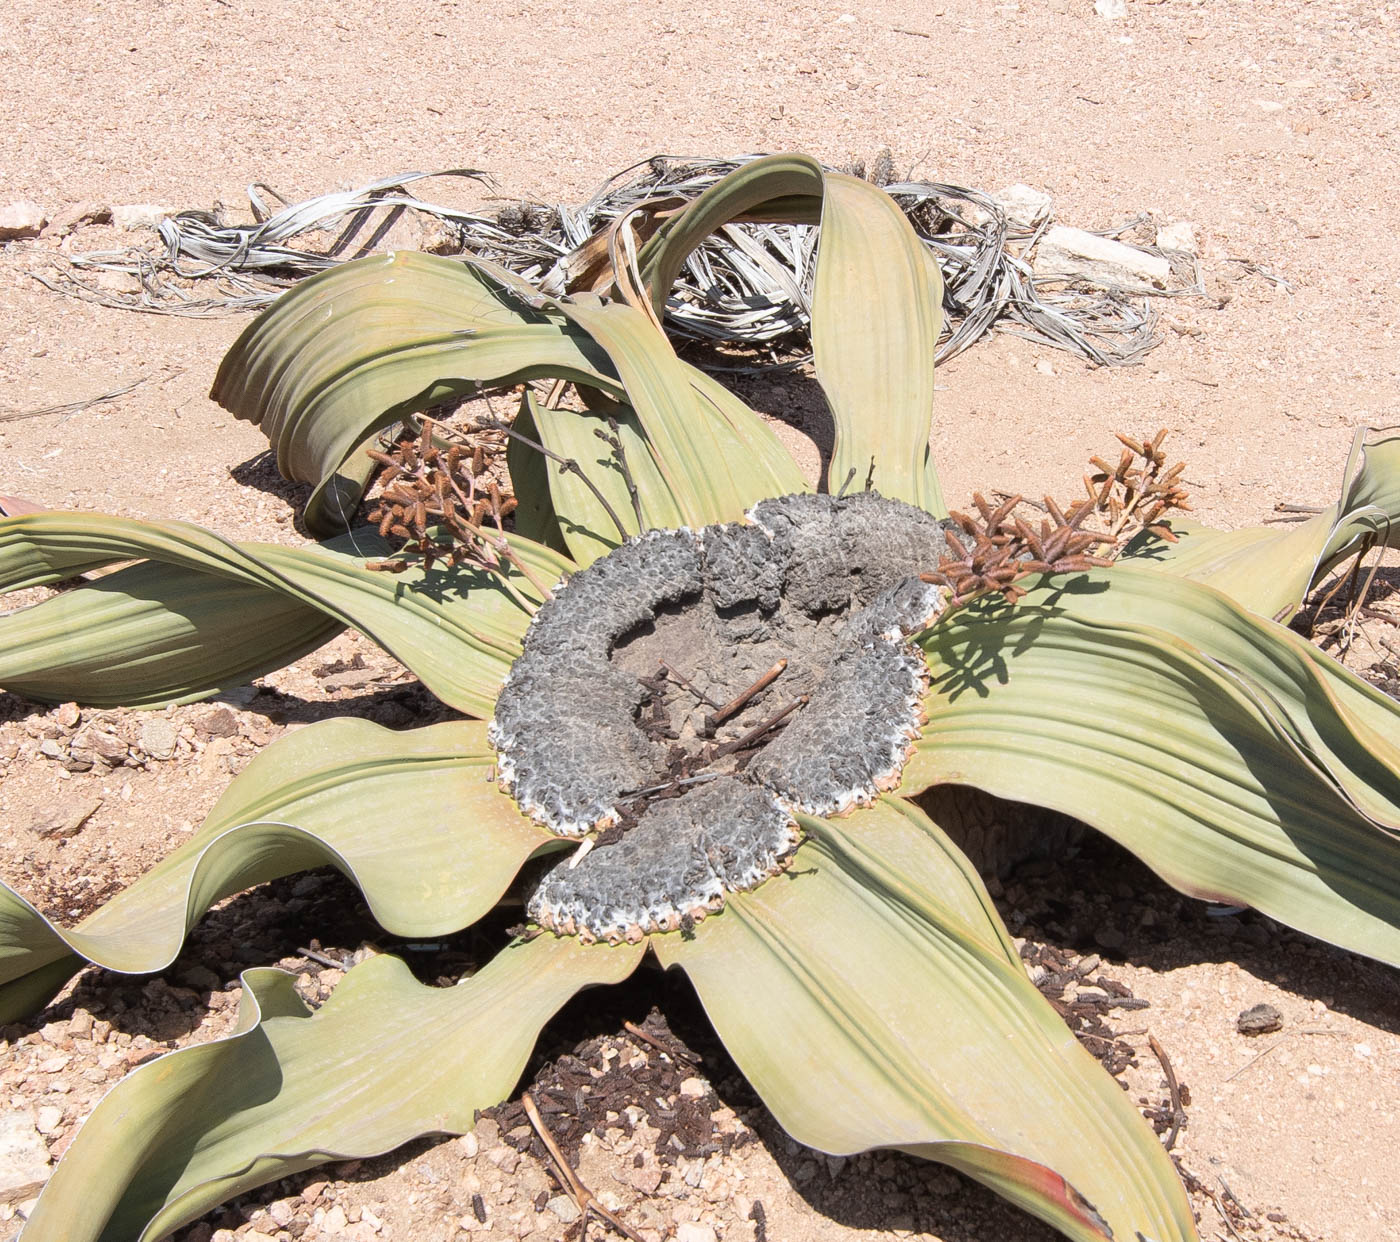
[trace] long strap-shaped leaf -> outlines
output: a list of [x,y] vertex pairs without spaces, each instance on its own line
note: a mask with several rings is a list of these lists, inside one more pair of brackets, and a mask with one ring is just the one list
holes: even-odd
[[[619,404],[602,411],[551,410],[528,393],[516,424],[560,457],[577,462],[588,482],[569,470],[546,464],[549,511],[574,562],[584,566],[620,545],[625,535],[635,535],[646,529],[668,529],[683,525],[686,521],[657,465],[633,407]],[[637,492],[642,521],[639,525],[618,457],[602,437],[614,435],[607,419],[614,419],[626,464]],[[516,481],[522,458],[532,451],[513,442],[510,448],[512,479]],[[607,502],[607,509],[598,498],[599,492]],[[537,504],[542,497],[532,496],[530,501]]]
[[[758,500],[799,490],[804,486],[799,472],[778,444],[773,432],[738,401],[722,410],[695,390],[689,370],[676,356],[668,340],[642,311],[621,303],[606,303],[581,295],[578,299],[553,303],[605,351],[619,376],[655,466],[683,523],[697,528],[711,523],[738,521]],[[743,432],[737,432],[731,421],[736,406],[743,411]]]
[[732,220],[745,218],[808,221],[819,204],[821,229],[812,297],[812,339],[818,376],[832,411],[836,432],[827,485],[835,492],[850,479],[859,488],[868,477],[880,492],[943,516],[946,512],[928,446],[934,395],[934,351],[941,328],[942,278],[936,261],[916,236],[898,205],[878,187],[841,174],[826,173],[814,159],[798,155],[783,155],[752,161],[722,179],[661,228],[641,251],[642,275],[658,315],[686,258],[708,235]]
[[1028,979],[980,881],[941,830],[908,803],[887,799],[842,821],[801,820],[810,837],[793,859],[792,874],[730,898],[726,910],[697,926],[693,940],[660,936],[652,942],[663,963],[680,965],[691,978],[723,1042],[784,1128],[800,1141],[832,1154],[895,1146],[957,1166],[1080,1242],[1147,1237],[1157,1242],[1186,1242],[1197,1237],[1188,1204],[1168,1157],[1122,1091],[1083,1049]]
[[878,491],[943,517],[947,513],[928,448],[934,397],[934,353],[941,328],[942,281],[938,265],[913,232],[901,209],[879,188],[853,178],[830,173],[826,186],[812,306],[812,340],[818,377],[833,413],[836,435],[827,481],[834,492],[850,478],[859,487],[868,477]]
[[51,702],[78,700],[94,706],[157,707],[200,699],[273,671],[316,649],[345,628],[340,622],[291,598],[255,586],[176,566],[145,563],[128,567],[0,619],[0,685],[31,698]]
[[[654,318],[628,305],[605,304],[590,294],[562,300],[543,297],[519,276],[487,260],[471,259],[482,275],[523,300],[552,309],[589,334],[621,379],[627,398],[619,401],[583,390],[594,407],[617,418],[622,431],[628,468],[634,471],[643,517],[639,528],[630,503],[619,504],[625,491],[620,462],[595,457],[601,426],[567,429],[560,424],[561,413],[526,401],[526,422],[559,436],[559,444],[546,437],[546,446],[573,460],[592,459],[599,470],[589,472],[590,482],[612,500],[612,508],[628,531],[737,520],[759,500],[808,490],[808,484],[768,423],[711,376],[679,359],[664,335],[656,331]],[[568,486],[578,477],[556,473],[551,487],[560,521],[581,525],[572,503],[582,503],[599,518],[605,516],[590,488]],[[585,542],[573,553],[584,564],[602,550]],[[531,413],[548,419],[549,429],[533,421]],[[520,446],[513,442],[513,478]],[[524,496],[520,504],[529,506],[536,498]]]
[[[464,567],[392,574],[364,569],[363,558],[347,549],[383,556],[388,547],[365,531],[311,550],[268,544],[237,544],[186,522],[139,522],[100,515],[46,513],[0,520],[0,589],[11,590],[55,581],[117,561],[144,558],[243,584],[279,598],[295,600],[312,612],[360,630],[411,668],[442,701],[472,714],[489,716],[501,681],[517,654],[530,617],[494,575]],[[99,654],[113,650],[100,618],[81,615],[80,598],[60,610],[63,624],[82,623],[65,636],[58,618],[43,633],[50,645],[48,677],[66,664],[86,669]],[[573,565],[563,557],[529,541],[512,536],[512,546],[542,582],[554,582]],[[524,597],[540,598],[529,579],[512,571],[511,582]],[[0,683],[19,690],[25,667],[12,664],[11,679]],[[172,585],[198,594],[197,584],[186,574]],[[72,697],[83,700],[81,680],[74,680]],[[26,622],[27,634],[32,642],[36,623]],[[223,657],[215,655],[212,667],[219,669]],[[219,642],[222,623],[210,642]]]
[[12,1021],[42,1004],[84,960],[120,971],[143,974],[165,968],[176,956],[189,929],[216,901],[258,883],[321,865],[334,865],[360,888],[376,921],[395,935],[421,937],[449,934],[470,925],[493,907],[528,857],[551,846],[553,838],[522,815],[491,778],[494,756],[479,722],[451,722],[400,734],[362,720],[342,719],[316,724],[283,738],[263,752],[237,777],[194,836],[124,891],[69,930],[58,928],[0,884],[0,1023]]
[[357,451],[372,435],[408,414],[473,390],[478,383],[512,383],[538,377],[562,377],[622,395],[603,352],[562,317],[533,306],[477,268],[457,261],[407,251],[350,262],[306,281],[289,291],[245,330],[221,364],[211,396],[238,417],[261,425],[276,450],[283,475],[316,486],[305,517],[311,531],[325,536],[347,529],[370,472]]
[[1048,595],[1049,602],[1080,622],[1116,633],[1127,631],[1159,644],[1165,641],[1188,658],[1199,657],[1220,670],[1298,751],[1317,774],[1357,810],[1388,831],[1400,832],[1400,704],[1352,673],[1290,629],[1250,613],[1224,593],[1204,585],[1175,583],[1154,574],[1123,568],[1090,575]]
[[1364,430],[1358,432],[1346,465],[1342,499],[1300,524],[1282,527],[1251,527],[1224,532],[1174,518],[1170,525],[1179,538],[1175,544],[1146,533],[1135,540],[1124,552],[1123,562],[1158,567],[1162,572],[1218,587],[1240,603],[1261,615],[1286,620],[1296,612],[1310,588],[1333,566],[1356,551],[1363,537],[1383,546],[1400,546],[1400,436],[1391,436],[1366,445]]
[[[661,470],[651,442],[633,405],[610,402],[584,412],[548,409],[528,393],[516,426],[535,436],[556,455],[579,463],[587,482],[572,471],[547,466],[548,520],[555,523],[573,559],[583,566],[619,545],[623,533],[633,535],[649,529],[670,529],[688,521]],[[763,498],[809,490],[805,479],[769,431],[746,406],[716,382],[693,368],[684,367],[698,419],[709,421],[723,443],[713,447],[726,465],[720,473],[733,483],[744,478],[742,501],[745,509]],[[531,451],[511,442],[511,469],[514,478]],[[636,489],[641,518],[639,524],[623,471],[623,461]],[[622,458],[608,445],[614,434],[609,419],[616,423],[616,438],[622,442]],[[521,504],[538,504],[540,496],[532,496]],[[599,501],[598,492],[609,503],[607,508]],[[743,516],[740,508],[730,520]]]
[[175,1052],[133,1072],[103,1099],[61,1162],[23,1231],[23,1242],[149,1242],[243,1191],[336,1158],[378,1155],[422,1134],[467,1132],[475,1123],[475,1112],[505,1098],[521,1072],[542,1026],[574,993],[589,985],[619,982],[635,969],[644,947],[592,945],[547,936],[508,947],[472,978],[450,989],[421,986],[397,957],[373,957],[349,973],[326,1005],[312,1014],[295,993],[291,977],[274,970],[248,971],[237,1033],[225,1039]]
[[1253,905],[1283,922],[1360,953],[1400,964],[1400,839],[1385,829],[1397,827],[1399,708],[1282,627],[1256,617],[1212,589],[1142,571],[1115,569],[1035,590],[1013,608],[977,606],[956,613],[922,637],[936,683],[927,704],[930,721],[903,776],[907,795],[939,782],[971,784],[1000,796],[1066,812],[1114,837],[1175,886],[1192,895]]

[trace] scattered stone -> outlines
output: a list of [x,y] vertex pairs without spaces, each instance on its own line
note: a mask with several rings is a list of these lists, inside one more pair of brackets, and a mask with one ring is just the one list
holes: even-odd
[[90,753],[107,765],[113,767],[121,765],[129,755],[127,743],[114,734],[95,728],[90,728],[82,731],[73,740],[73,750]]
[[1032,229],[1050,217],[1052,206],[1052,200],[1049,194],[1022,183],[1017,183],[995,193],[991,196],[1007,217],[1008,222],[1026,229]]
[[0,241],[27,238],[38,236],[47,221],[43,211],[35,204],[20,200],[0,208]]
[[125,205],[113,205],[110,210],[112,222],[117,227],[125,231],[133,231],[145,229],[157,229],[160,221],[173,213],[169,208],[154,204],[127,204]]
[[91,276],[91,283],[103,292],[120,296],[138,293],[142,287],[141,279],[135,273],[111,270],[99,270]]
[[681,1095],[696,1098],[700,1098],[709,1094],[710,1088],[704,1079],[692,1076],[680,1082],[679,1090]]
[[625,1175],[626,1181],[634,1188],[644,1195],[649,1196],[655,1194],[660,1185],[662,1178],[662,1171],[659,1165],[652,1165],[639,1168],[633,1168],[626,1170]]
[[1122,931],[1110,924],[1099,929],[1095,934],[1095,941],[1100,947],[1112,950],[1121,949],[1126,942],[1126,937]]
[[434,215],[403,209],[384,234],[375,241],[375,249],[390,252],[404,250],[444,255],[460,253],[462,248],[460,231],[455,225]]
[[1036,247],[1034,272],[1039,277],[1079,280],[1105,286],[1118,286],[1137,291],[1165,288],[1170,276],[1170,262],[1165,258],[1149,254],[1121,242],[1077,229],[1055,226],[1047,232]]
[[46,1143],[29,1114],[19,1111],[0,1112],[0,1204],[18,1204],[36,1194],[47,1181],[50,1170],[50,1154]]
[[698,1222],[687,1221],[678,1224],[675,1236],[676,1242],[717,1242],[715,1231],[710,1225]]
[[500,1127],[497,1121],[489,1117],[483,1117],[477,1123],[472,1133],[477,1137],[483,1149],[492,1147],[500,1142]]
[[38,836],[50,839],[66,838],[75,835],[87,821],[103,804],[99,797],[60,807],[29,823],[29,830]]
[[111,210],[105,205],[88,202],[68,207],[58,212],[43,228],[42,236],[46,238],[63,239],[82,225],[90,223],[99,224],[111,222]]
[[375,682],[380,681],[391,675],[385,670],[364,668],[366,669],[351,669],[324,676],[321,680],[322,687],[328,691],[362,688]]
[[93,1033],[95,1023],[93,1015],[86,1010],[78,1009],[70,1020],[67,1029],[70,1036],[80,1038],[87,1038]]
[[1197,251],[1197,244],[1192,223],[1185,221],[1176,221],[1160,227],[1156,230],[1155,243],[1158,248],[1165,250],[1175,250],[1188,252],[1194,255]]
[[157,760],[167,760],[173,757],[178,739],[178,732],[173,722],[166,718],[157,716],[143,721],[140,732],[140,747],[150,757]]
[[1094,9],[1098,16],[1106,20],[1118,20],[1127,19],[1126,0],[1095,0]]
[[58,706],[54,712],[54,719],[63,729],[74,729],[80,721],[81,714],[78,705],[74,702],[67,702]]
[[210,737],[232,737],[238,733],[238,719],[229,708],[222,706],[212,706],[206,708],[196,716],[194,722],[197,729]]
[[61,1125],[63,1117],[63,1110],[53,1105],[45,1105],[38,1110],[35,1126],[39,1133],[48,1136],[56,1134]]
[[1271,1033],[1280,1029],[1283,1024],[1283,1016],[1277,1008],[1267,1003],[1259,1003],[1243,1011],[1238,1015],[1236,1023],[1237,1030],[1242,1034],[1252,1036]]
[[569,1196],[560,1195],[547,1200],[547,1209],[552,1213],[564,1224],[571,1224],[580,1217],[581,1212],[576,1202]]

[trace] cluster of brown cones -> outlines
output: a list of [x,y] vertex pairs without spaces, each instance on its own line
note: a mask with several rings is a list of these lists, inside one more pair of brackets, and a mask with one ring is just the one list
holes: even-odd
[[1085,497],[1062,507],[1047,495],[1043,501],[1045,516],[1034,526],[1017,514],[1024,497],[1011,496],[994,509],[980,493],[973,495],[977,516],[955,511],[949,515],[962,530],[963,538],[950,531],[946,537],[950,552],[933,571],[920,575],[923,581],[948,588],[950,608],[995,591],[1013,603],[1026,592],[1018,583],[1033,575],[1080,572],[1112,563],[1109,554],[1123,541],[1144,529],[1173,542],[1176,538],[1162,519],[1170,509],[1189,509],[1187,494],[1179,481],[1184,465],[1168,465],[1161,447],[1168,431],[1161,429],[1153,439],[1137,440],[1119,433],[1124,450],[1116,467],[1099,457],[1090,458],[1093,471],[1084,476]]

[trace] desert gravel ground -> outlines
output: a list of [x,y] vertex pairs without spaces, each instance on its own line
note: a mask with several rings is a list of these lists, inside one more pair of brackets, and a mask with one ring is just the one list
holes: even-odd
[[[1222,526],[1263,521],[1277,501],[1330,502],[1355,428],[1400,423],[1395,345],[1400,266],[1400,4],[1293,0],[1127,0],[1122,19],[1100,17],[1092,0],[814,3],[801,9],[749,0],[671,8],[629,0],[291,4],[285,0],[11,0],[0,34],[0,204],[29,199],[52,217],[85,203],[240,208],[249,181],[296,199],[412,168],[476,167],[491,171],[507,195],[576,202],[606,175],[656,152],[698,156],[799,148],[838,164],[890,147],[899,171],[991,190],[1022,181],[1051,193],[1061,222],[1103,228],[1140,214],[1193,224],[1209,294],[1165,307],[1163,342],[1138,368],[1105,371],[1012,336],[993,337],[942,369],[933,445],[950,499],[980,488],[1062,493],[1118,430],[1171,429],[1202,517]],[[1203,1236],[1363,1242],[1400,1235],[1400,983],[1395,972],[1336,952],[1253,915],[1213,918],[1104,845],[1092,845],[1005,878],[1001,901],[1013,931],[1075,975],[1055,993],[1072,1014],[1125,990],[1149,1006],[1103,1011],[1138,1064],[1124,1069],[1129,1091],[1159,1113],[1167,1096],[1149,1030],[1191,1092],[1175,1152],[1195,1180]],[[834,1161],[789,1144],[727,1065],[689,997],[661,986],[567,1012],[542,1045],[540,1090],[580,1072],[622,1094],[574,1150],[586,1181],[646,1239],[800,1242],[908,1237],[958,1242],[1045,1242],[1051,1235],[953,1174],[888,1153]],[[55,296],[31,278],[53,254],[141,243],[143,237],[103,226],[0,248],[0,415],[76,401],[142,381],[123,398],[73,414],[0,422],[0,490],[53,506],[195,520],[240,536],[293,541],[296,490],[280,486],[259,458],[264,442],[205,398],[214,369],[244,319],[185,320],[125,313]],[[272,739],[308,721],[351,710],[397,727],[434,718],[435,704],[368,643],[346,636],[256,690],[153,715],[46,708],[0,693],[0,875],[59,916],[75,916],[139,873],[200,821],[230,776]],[[335,960],[385,947],[336,877],[315,875],[232,900],[208,919],[166,979],[111,979],[90,972],[44,1015],[0,1033],[0,1110],[29,1120],[57,1156],[107,1085],[157,1052],[221,1035],[233,1022],[239,969],[281,962],[321,998],[340,972],[296,954],[304,946]],[[184,1239],[543,1239],[563,1236],[572,1209],[508,1108],[471,1136],[291,1179],[183,1231]],[[814,464],[822,418],[801,378],[767,377],[746,390]],[[1395,693],[1400,666],[1376,635],[1354,645],[1348,663]],[[629,1034],[655,999],[698,1063]],[[73,740],[84,731],[111,737],[112,762],[70,772]],[[1259,1002],[1276,1006],[1284,1024],[1274,1035],[1240,1035],[1236,1015]],[[1400,570],[1379,577],[1376,603],[1394,613]],[[0,1203],[0,1240],[17,1231],[25,1203]]]

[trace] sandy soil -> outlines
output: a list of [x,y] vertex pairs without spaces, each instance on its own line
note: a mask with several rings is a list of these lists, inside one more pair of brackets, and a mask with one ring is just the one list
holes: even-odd
[[[679,12],[637,2],[351,0],[313,10],[281,0],[137,0],[81,6],[14,0],[0,34],[0,203],[31,199],[52,215],[81,203],[238,204],[250,180],[298,198],[410,168],[483,167],[511,194],[576,201],[604,176],[654,152],[707,155],[799,148],[836,163],[890,146],[902,172],[990,189],[1023,180],[1050,192],[1062,222],[1100,228],[1142,212],[1194,224],[1212,297],[1171,304],[1163,343],[1138,369],[1102,371],[1018,339],[995,337],[944,368],[933,445],[950,499],[980,488],[1059,493],[1116,431],[1171,427],[1202,516],[1222,526],[1263,521],[1276,501],[1330,502],[1355,427],[1400,422],[1395,351],[1400,183],[1396,4],[1290,0],[1128,0],[1126,20],[1103,20],[1090,0],[816,3],[797,13],[762,0],[719,0]],[[1223,928],[1116,856],[1090,850],[1079,863],[1012,881],[1004,899],[1014,930],[1104,958],[1103,971],[1152,1005],[1113,1020],[1139,1054],[1128,1080],[1137,1097],[1160,1103],[1164,1087],[1143,1032],[1156,1034],[1193,1099],[1175,1151],[1198,1180],[1203,1235],[1361,1242],[1400,1234],[1400,978],[1249,916]],[[127,245],[134,235],[87,227],[69,239],[0,247],[0,413],[34,410],[143,382],[122,399],[75,414],[0,423],[0,490],[54,506],[192,520],[246,536],[293,541],[292,500],[257,460],[264,442],[205,399],[215,365],[244,320],[180,320],[123,313],[57,297],[30,278],[51,250]],[[71,715],[0,695],[0,834],[4,877],[55,910],[79,912],[139,872],[198,822],[232,773],[288,727],[351,709],[396,726],[433,718],[433,703],[363,641],[346,636],[251,694],[162,714],[171,730],[129,713]],[[659,1163],[645,1126],[616,1128],[580,1149],[583,1172],[644,1236],[786,1241],[903,1237],[990,1242],[1051,1236],[953,1175],[884,1154],[843,1163],[794,1149],[732,1078],[684,996],[663,995],[677,1032],[697,1049],[720,1150]],[[218,1035],[232,1023],[238,969],[281,961],[318,997],[339,977],[294,953],[311,936],[337,957],[375,937],[335,878],[314,877],[236,900],[210,919],[166,981],[83,978],[76,993],[0,1041],[0,1100],[33,1116],[58,1154],[105,1086],[155,1051]],[[265,1189],[184,1236],[422,1239],[560,1237],[569,1217],[541,1163],[497,1130]],[[43,756],[94,725],[128,743],[128,762],[76,773]],[[549,1036],[550,1055],[646,1014],[640,994],[608,1012],[572,1010]],[[774,378],[749,393],[767,410],[803,426],[801,386]],[[1278,1006],[1284,1029],[1258,1040],[1237,1033],[1235,1015],[1258,1001]],[[47,840],[32,830],[50,816],[99,804],[74,837]],[[1397,674],[1395,657],[1362,643],[1351,662],[1383,682]],[[636,1070],[665,1060],[656,1049],[616,1036],[614,1052]],[[1106,913],[1122,926],[1112,946],[1094,941]],[[15,1205],[0,1205],[0,1239],[19,1224]]]

